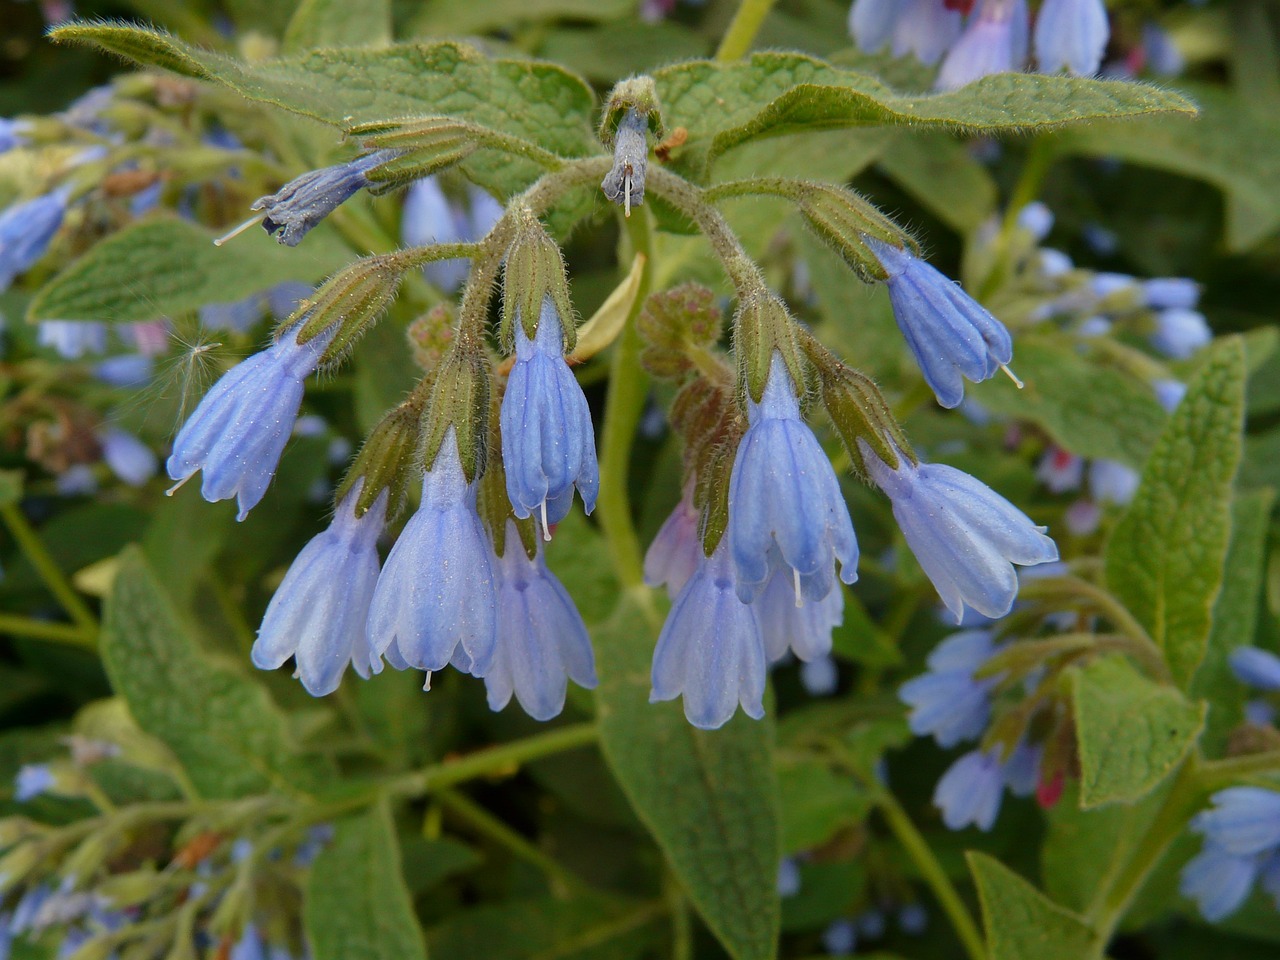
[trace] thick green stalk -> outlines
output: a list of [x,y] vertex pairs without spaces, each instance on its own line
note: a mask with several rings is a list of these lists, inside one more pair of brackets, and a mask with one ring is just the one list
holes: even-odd
[[896,799],[888,790],[880,789],[877,794],[876,801],[890,828],[935,895],[960,939],[970,960],[987,960],[987,952],[984,940],[966,906],[925,840]]
[[775,0],[741,0],[716,53],[715,59],[724,62],[736,60],[748,52],[760,28],[774,4]]
[[20,616],[0,613],[0,634],[25,637],[93,649],[96,645],[96,633],[77,627],[64,624],[41,621]]
[[84,631],[96,639],[99,627],[96,617],[70,584],[16,504],[9,503],[0,506],[0,516],[21,549],[46,585],[73,621]]
[[632,518],[628,487],[631,449],[647,395],[648,377],[639,364],[640,342],[636,320],[652,281],[652,221],[647,209],[642,207],[625,221],[634,253],[645,258],[636,298],[614,347],[601,443],[598,515],[620,580],[626,588],[643,584],[643,553]]

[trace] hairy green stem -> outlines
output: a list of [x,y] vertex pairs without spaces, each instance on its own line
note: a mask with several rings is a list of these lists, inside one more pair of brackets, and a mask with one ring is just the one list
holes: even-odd
[[925,840],[894,796],[887,789],[879,789],[876,796],[876,802],[895,836],[906,851],[939,902],[961,941],[970,960],[987,960],[987,951],[983,938],[963,901]]
[[775,0],[741,0],[715,55],[717,61],[725,62],[736,60],[748,52],[760,28],[774,4]]
[[586,722],[560,727],[513,742],[483,749],[457,759],[436,764],[387,782],[383,787],[389,794],[416,797],[475,778],[513,771],[522,764],[551,754],[592,744],[597,740],[598,732],[594,723]]
[[46,622],[16,615],[0,613],[0,634],[5,634],[55,642],[79,647],[94,648],[96,644],[96,634],[81,628],[59,623]]
[[649,379],[639,364],[640,342],[636,320],[652,282],[652,221],[647,209],[642,207],[624,221],[634,253],[645,258],[635,299],[614,348],[611,364],[601,444],[598,514],[621,583],[627,588],[643,584],[643,553],[631,514],[628,486],[631,449],[647,395]]
[[84,632],[93,636],[96,642],[99,626],[96,618],[88,606],[75,591],[15,503],[0,504],[0,518],[8,528],[14,539],[46,585],[70,617]]
[[436,792],[435,796],[446,810],[465,822],[478,832],[511,851],[516,856],[541,870],[550,881],[567,891],[583,894],[594,893],[591,885],[541,850],[502,821],[466,796],[452,789],[444,789]]

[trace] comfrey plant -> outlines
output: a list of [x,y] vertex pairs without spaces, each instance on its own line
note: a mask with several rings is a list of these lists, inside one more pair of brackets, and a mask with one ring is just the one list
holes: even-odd
[[[1213,150],[1180,148],[1188,129],[1266,140],[1257,104],[1185,126],[1193,105],[1169,89],[1093,77],[1105,56],[1141,71],[1138,11],[1073,0],[857,0],[849,17],[859,48],[824,60],[776,44],[831,47],[820,12],[742,0],[713,59],[646,66],[700,50],[727,8],[605,10],[562,22],[531,6],[514,21],[485,4],[239,6],[215,25],[178,7],[198,46],[156,29],[83,22],[52,31],[158,68],[114,79],[59,114],[0,123],[0,264],[6,321],[0,370],[0,555],[7,710],[57,722],[0,750],[13,797],[0,819],[0,948],[80,959],[457,956],[790,957],[863,951],[1010,960],[1176,955],[1184,923],[1234,956],[1244,934],[1275,925],[1279,743],[1271,700],[1280,683],[1269,593],[1270,330],[1214,339],[1225,258],[1275,231],[1264,164],[1225,202],[1172,219],[1135,166],[1086,159],[1112,153],[1200,177]],[[1199,82],[1261,76],[1260,61],[1204,64],[1228,43],[1212,11],[1177,21],[1214,24],[1213,43],[1187,43]],[[1243,281],[1231,289],[1231,329],[1256,327]],[[1268,248],[1260,244],[1230,275],[1255,276]]]

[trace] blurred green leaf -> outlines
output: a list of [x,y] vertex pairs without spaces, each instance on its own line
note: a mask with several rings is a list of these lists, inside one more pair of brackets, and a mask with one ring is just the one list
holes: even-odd
[[1136,84],[1023,74],[1002,74],[986,77],[955,92],[901,96],[870,75],[839,68],[803,54],[767,52],[728,64],[705,61],[678,64],[654,72],[668,128],[684,125],[691,135],[678,156],[678,166],[696,179],[704,179],[716,157],[748,140],[825,127],[882,124],[942,127],[976,133],[1056,126],[1072,122],[1171,111],[1192,114],[1195,107],[1179,94]]
[[771,718],[756,722],[740,714],[718,731],[699,731],[687,723],[679,703],[649,703],[649,667],[657,632],[653,611],[634,598],[624,597],[610,620],[594,633],[600,682],[596,692],[602,747],[605,757],[643,823],[655,837],[707,925],[736,960],[767,960],[775,955],[780,908],[775,887],[779,856],[778,802],[772,755],[774,733]]
[[910,194],[931,213],[956,232],[966,234],[974,230],[995,212],[997,201],[996,184],[987,169],[975,159],[968,147],[950,135],[940,131],[915,131],[896,139],[878,162],[880,169]]
[[1077,960],[1095,955],[1097,948],[1096,938],[1081,917],[1056,904],[1031,884],[996,860],[982,853],[970,852],[967,857],[978,891],[991,960]]
[[707,55],[710,44],[707,39],[682,24],[665,20],[650,24],[622,21],[584,29],[561,28],[549,33],[539,53],[543,58],[564,64],[596,83],[608,84],[629,75],[652,69],[655,65]]
[[417,36],[448,36],[477,35],[494,29],[508,31],[516,24],[551,18],[560,18],[579,21],[601,21],[623,17],[634,10],[634,0],[486,0],[478,3],[473,0],[432,0],[410,25],[410,34]]
[[379,804],[361,813],[338,820],[334,837],[317,856],[307,880],[303,917],[308,941],[315,956],[351,960],[427,960],[426,947],[401,870],[399,845],[387,805]]
[[50,319],[104,321],[114,323],[156,320],[195,310],[204,304],[233,302],[288,280],[314,282],[344,265],[353,255],[331,237],[298,252],[275,243],[260,230],[220,247],[213,246],[214,233],[186,220],[162,218],[139,221],[124,228],[99,243],[42,287],[29,306],[28,322]]
[[1169,775],[1192,747],[1204,726],[1207,705],[1191,703],[1175,688],[1153,682],[1134,669],[1124,657],[1118,654],[1094,660],[1083,668],[1069,673],[1080,768],[1080,803],[1085,809],[1113,802],[1129,803],[1146,795]]
[[315,47],[348,46],[380,46],[388,44],[392,40],[391,0],[362,0],[358,4],[340,0],[300,0],[290,19],[284,35],[283,49],[286,54],[300,53]]
[[[295,58],[248,63],[191,46],[171,36],[146,29],[117,24],[74,24],[55,28],[49,36],[58,41],[88,42],[143,64],[225,84],[251,100],[269,103],[344,129],[363,123],[410,116],[439,115],[459,116],[485,126],[533,141],[564,156],[580,156],[599,149],[590,126],[594,119],[595,97],[584,81],[557,65],[525,60],[489,59],[474,47],[461,43],[399,44],[379,49],[319,49]],[[484,150],[463,164],[476,182],[504,196],[523,188],[542,171],[532,161]]]
[[1203,657],[1209,637],[1213,604],[1220,588],[1230,533],[1231,485],[1240,458],[1245,376],[1243,349],[1239,338],[1227,338],[1211,347],[1152,451],[1133,502],[1113,532],[1105,553],[1106,581],[1164,652],[1176,683],[1187,689]]
[[323,785],[333,773],[321,760],[299,755],[287,734],[287,718],[273,705],[264,688],[230,666],[217,663],[202,654],[137,548],[125,550],[106,608],[102,644],[104,662],[113,687],[124,698],[140,728],[166,743],[181,761],[192,784],[203,796],[214,798],[242,796],[274,789],[286,792],[311,791]]
[[778,759],[777,770],[781,811],[782,849],[784,855],[791,855],[820,846],[832,838],[838,830],[864,821],[874,807],[871,795],[850,776],[834,773],[826,763],[813,759],[788,757]]
[[1229,667],[1228,658],[1235,648],[1251,644],[1255,635],[1260,606],[1259,602],[1266,565],[1268,525],[1275,494],[1269,488],[1236,495],[1232,505],[1231,539],[1224,567],[1222,588],[1213,607],[1212,627],[1204,659],[1191,685],[1191,696],[1208,700],[1210,705],[1202,747],[1211,756],[1220,755],[1225,748],[1227,732],[1243,720],[1242,686]]
[[1113,459],[1139,468],[1144,462],[1166,418],[1150,386],[1112,368],[1100,366],[1081,356],[1070,342],[1030,334],[1017,339],[1012,366],[1026,386],[1022,390],[1002,375],[970,389],[974,398],[989,411],[1031,421],[1046,430],[1059,445],[1082,457]]

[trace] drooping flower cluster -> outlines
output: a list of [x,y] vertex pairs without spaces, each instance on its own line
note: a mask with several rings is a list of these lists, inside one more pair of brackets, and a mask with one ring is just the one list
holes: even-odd
[[849,14],[849,31],[862,50],[873,53],[889,45],[895,58],[911,53],[927,65],[943,61],[937,79],[938,89],[952,90],[989,74],[1024,70],[1028,56],[1029,40],[1033,41],[1036,64],[1040,71],[1053,74],[1064,69],[1076,76],[1097,74],[1111,32],[1103,0],[1046,0],[1039,8],[1032,37],[1026,0],[973,0],[963,3],[940,0],[855,0]]

